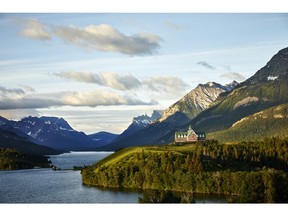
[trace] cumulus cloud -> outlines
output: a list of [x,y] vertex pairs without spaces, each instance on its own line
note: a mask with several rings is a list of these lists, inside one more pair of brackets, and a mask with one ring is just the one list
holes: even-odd
[[227,78],[241,82],[247,79],[242,75],[238,73],[234,72],[227,72],[229,73],[222,74],[221,77],[223,77]]
[[[70,91],[59,92],[49,93],[42,93],[26,94],[23,90],[17,89],[8,89],[0,86],[0,110],[15,109],[29,109],[46,108],[58,106],[76,106],[74,107],[85,106],[93,107],[100,106],[123,105],[154,105],[157,103],[155,101],[145,102],[138,99],[134,97],[122,95],[113,92],[96,90],[94,91],[84,91],[80,92]],[[11,93],[17,95],[17,97],[11,97]]]
[[20,32],[21,35],[28,38],[42,40],[50,40],[52,37],[51,33],[48,30],[47,26],[46,26],[36,19],[32,18],[16,19],[15,17],[14,22],[22,27],[21,31]]
[[166,77],[161,76],[157,77],[153,77],[148,80],[143,82],[144,83],[147,85],[150,90],[157,92],[164,92],[166,93],[176,95],[174,94],[179,94],[179,92],[183,92],[189,85],[182,80],[181,78],[175,77]]
[[103,86],[111,87],[111,88],[119,90],[129,90],[141,87],[141,82],[135,77],[129,74],[121,75],[114,72],[90,73],[92,72],[76,72],[70,71],[72,72],[62,72],[54,73],[55,76],[80,82],[89,83],[94,83]]
[[208,63],[204,61],[200,61],[196,63],[206,68],[211,70],[215,70],[216,68],[216,67],[211,65]]
[[99,25],[90,25],[82,29],[72,26],[61,26],[55,27],[53,32],[56,35],[67,43],[70,44],[87,49],[94,50],[109,52],[118,52],[129,55],[149,55],[154,53],[160,46],[160,42],[162,39],[158,36],[154,34],[144,33],[140,33],[132,35],[126,35],[120,32],[116,29],[109,25],[105,24]]
[[149,33],[138,33],[130,35],[126,35],[110,25],[106,24],[94,25],[90,25],[83,28],[79,28],[74,26],[60,26],[46,25],[42,23],[38,20],[34,18],[13,18],[13,22],[21,27],[20,35],[31,39],[44,40],[50,40],[52,37],[52,35],[60,38],[68,44],[80,47],[89,50],[95,50],[107,52],[117,52],[125,54],[132,56],[137,55],[150,55],[155,53],[160,47],[160,43],[163,39],[157,35]]

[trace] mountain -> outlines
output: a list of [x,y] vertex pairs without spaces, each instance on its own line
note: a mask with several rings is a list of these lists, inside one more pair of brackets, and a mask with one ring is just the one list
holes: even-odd
[[0,116],[0,129],[1,129],[12,132],[13,133],[20,137],[22,137],[27,139],[31,142],[34,143],[38,142],[32,137],[31,137],[27,134],[21,131],[16,128],[14,128],[13,123],[13,121],[10,121]]
[[151,117],[147,115],[148,114],[138,116],[134,118],[133,118],[132,122],[124,132],[117,137],[118,138],[113,141],[115,142],[119,142],[127,137],[131,136],[132,135],[138,131],[143,129],[147,127],[150,124],[158,119],[162,116],[163,112],[162,110],[153,110]]
[[[167,143],[173,141],[175,131],[187,129],[189,125],[192,125],[193,129],[208,133],[207,139],[216,138],[222,141],[243,141],[257,139],[274,136],[283,136],[283,131],[288,131],[288,127],[286,119],[279,120],[281,119],[270,118],[265,120],[256,120],[260,125],[252,123],[253,120],[245,121],[243,119],[257,118],[253,115],[262,111],[265,112],[274,112],[272,108],[288,103],[288,72],[288,48],[285,48],[272,57],[270,61],[262,68],[255,73],[252,77],[241,83],[232,91],[220,94],[216,101],[206,110],[202,112],[189,122],[180,126],[176,127],[160,139]],[[241,122],[242,119],[243,121],[239,126],[235,126],[237,122]],[[269,125],[275,128],[268,129]],[[255,129],[250,125],[254,125]],[[266,129],[268,133],[264,133]]]
[[287,78],[288,72],[288,48],[283,48],[285,49],[280,50],[277,54],[273,56],[269,62],[262,68],[256,72],[253,76],[241,84],[243,85],[250,85],[255,83],[272,81],[279,78],[281,79],[286,76]]
[[29,116],[18,121],[10,121],[1,117],[0,120],[0,128],[7,130],[16,134],[22,137],[26,137],[30,141],[34,143],[52,148],[57,150],[66,151],[80,151],[95,150],[98,146],[104,145],[102,141],[98,142],[94,139],[86,135],[85,133],[74,130],[63,118],[51,117],[33,117]]
[[97,146],[103,146],[109,144],[116,139],[119,135],[117,134],[115,134],[107,132],[102,131],[100,132],[88,135],[93,141],[97,142]]
[[[239,84],[235,81],[225,86],[214,82],[209,82],[205,84],[200,84],[194,89],[177,102],[164,111],[162,117],[149,123],[143,125],[146,127],[142,127],[143,121],[144,123],[147,117],[143,116],[138,117],[133,119],[133,123],[129,126],[127,130],[122,133],[118,138],[109,145],[105,146],[104,150],[114,150],[130,146],[143,145],[150,145],[160,143],[167,143],[167,140],[161,138],[166,136],[177,127],[191,121],[198,114],[209,107],[216,99],[221,93],[229,92]],[[139,125],[139,121],[141,126],[137,127]]]
[[29,116],[29,117],[24,118],[20,121],[14,123],[14,128],[15,128],[23,132],[32,137],[36,140],[38,144],[46,146],[59,150],[77,151],[86,150],[92,150],[97,147],[96,143],[88,136],[85,133],[74,130],[63,118],[51,117],[33,117]]
[[220,131],[232,127],[232,125],[243,118],[277,105],[288,103],[288,48],[284,49],[279,51],[264,67],[259,70],[250,78],[239,85],[232,91],[225,95],[221,95],[215,102],[215,105],[204,111],[190,122],[195,129],[208,132]]
[[192,119],[196,116],[201,112],[209,107],[211,103],[215,101],[219,94],[223,92],[229,92],[237,86],[239,84],[235,81],[233,81],[233,82],[224,86],[220,84],[213,82],[209,82],[205,84],[200,84],[194,89],[187,94],[181,99],[172,105],[167,109],[165,111],[163,115],[159,120],[161,122],[165,120],[170,116],[174,115],[177,111],[178,112],[185,114],[188,119]]
[[0,148],[6,148],[15,149],[19,151],[28,153],[32,154],[45,155],[49,155],[58,154],[61,153],[51,148],[35,144],[30,142],[27,138],[18,136],[18,135],[10,131],[4,130],[5,129],[0,129]]

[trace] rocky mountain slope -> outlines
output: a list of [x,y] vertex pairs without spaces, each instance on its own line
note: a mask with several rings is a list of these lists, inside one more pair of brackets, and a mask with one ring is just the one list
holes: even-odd
[[148,114],[138,116],[134,118],[133,118],[132,122],[125,131],[118,136],[114,141],[115,142],[120,142],[126,138],[143,129],[147,127],[152,123],[158,119],[162,116],[163,112],[162,110],[154,110],[151,116],[146,115]]
[[269,62],[262,68],[256,72],[253,76],[242,83],[242,86],[250,85],[255,83],[272,81],[279,78],[281,79],[286,76],[287,78],[288,72],[288,48],[283,48],[285,49],[280,50],[277,54],[273,56]]
[[205,84],[200,84],[194,89],[187,94],[181,99],[172,105],[167,109],[165,111],[163,115],[159,120],[161,122],[165,120],[170,116],[171,116],[177,112],[178,112],[182,113],[186,115],[188,119],[192,119],[196,116],[201,112],[209,107],[211,103],[215,101],[219,95],[221,93],[225,92],[229,92],[235,88],[238,84],[235,80],[233,82],[224,86],[220,84],[213,82],[209,82]]

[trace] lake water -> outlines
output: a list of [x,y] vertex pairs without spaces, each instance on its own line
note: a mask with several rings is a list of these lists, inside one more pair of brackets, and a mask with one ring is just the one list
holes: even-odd
[[[138,198],[143,195],[139,192],[104,190],[99,188],[86,186],[82,185],[81,175],[79,171],[66,170],[54,171],[50,169],[34,169],[30,170],[0,171],[0,203],[138,203]],[[91,165],[96,162],[111,154],[111,152],[74,152],[53,156],[51,156],[51,162],[59,168],[68,169],[77,166]],[[217,203],[225,202],[225,198],[208,196],[196,198],[196,203]]]

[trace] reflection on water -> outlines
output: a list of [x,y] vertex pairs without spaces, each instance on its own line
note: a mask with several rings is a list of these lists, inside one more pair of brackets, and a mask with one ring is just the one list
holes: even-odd
[[99,161],[113,153],[114,152],[73,152],[69,153],[65,153],[60,155],[49,155],[51,162],[52,160],[52,164],[58,168],[65,169],[71,169],[75,166],[79,166],[82,167],[86,166],[91,165]]
[[228,196],[211,194],[200,194],[188,192],[176,192],[156,190],[144,190],[143,193],[142,197],[139,197],[138,202],[141,203],[227,203],[227,200],[230,199]]

